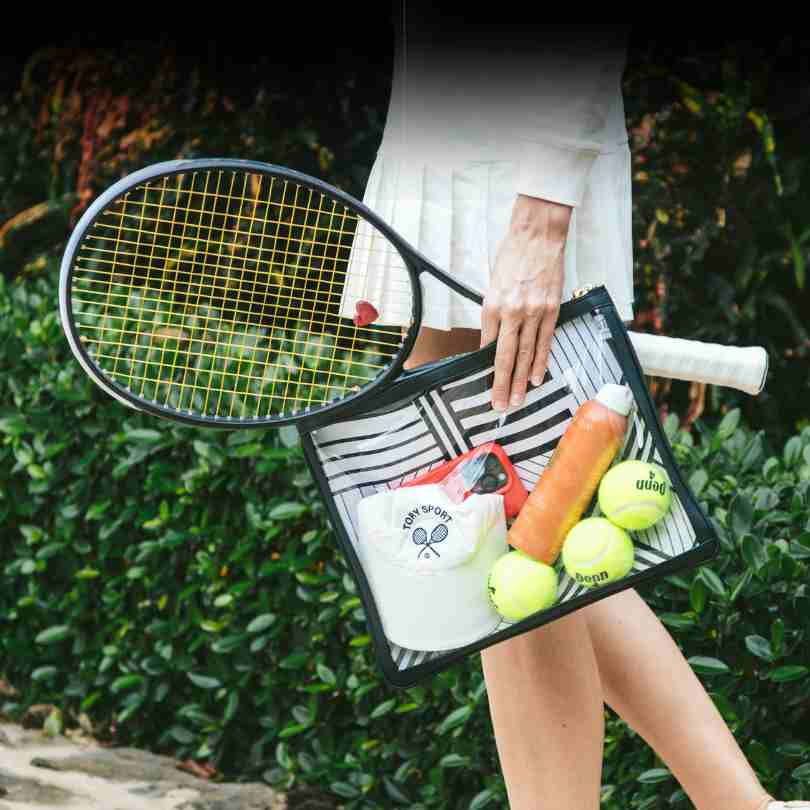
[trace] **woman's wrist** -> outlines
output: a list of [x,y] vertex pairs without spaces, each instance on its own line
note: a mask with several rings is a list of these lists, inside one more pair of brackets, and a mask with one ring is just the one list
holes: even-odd
[[571,206],[539,198],[518,194],[513,206],[510,224],[510,230],[512,234],[544,239],[553,242],[564,242],[567,236],[572,210]]

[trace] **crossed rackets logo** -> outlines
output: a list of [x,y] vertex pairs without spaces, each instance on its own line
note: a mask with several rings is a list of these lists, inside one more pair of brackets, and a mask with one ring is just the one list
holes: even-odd
[[432,529],[429,539],[425,529],[421,527],[417,527],[412,534],[412,540],[414,544],[421,547],[417,557],[418,560],[425,554],[432,552],[438,557],[441,556],[433,546],[444,541],[447,537],[449,533],[447,525],[441,522]]

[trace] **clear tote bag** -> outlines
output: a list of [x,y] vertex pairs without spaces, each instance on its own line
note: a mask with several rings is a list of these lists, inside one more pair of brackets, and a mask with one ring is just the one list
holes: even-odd
[[[359,590],[373,640],[376,659],[386,682],[395,687],[409,687],[489,646],[545,624],[617,592],[704,562],[718,553],[717,537],[681,474],[659,420],[628,334],[605,288],[600,286],[562,305],[543,382],[529,389],[524,406],[501,415],[490,407],[495,347],[491,346],[406,373],[377,400],[373,409],[326,421],[314,418],[299,427],[306,457],[328,509],[330,520]],[[623,445],[612,463],[633,459],[654,462],[666,469],[672,488],[672,504],[664,518],[647,530],[631,532],[636,555],[629,575],[595,589],[578,584],[558,565],[558,594],[555,604],[518,621],[500,620],[473,640],[453,649],[427,650],[402,646],[386,636],[380,605],[391,594],[373,586],[360,547],[358,504],[373,494],[394,490],[487,442],[497,442],[528,492],[537,484],[558,442],[579,408],[608,383],[628,385],[634,397]],[[601,514],[595,496],[582,518]],[[452,598],[452,578],[442,583]],[[407,601],[407,592],[396,597]]]

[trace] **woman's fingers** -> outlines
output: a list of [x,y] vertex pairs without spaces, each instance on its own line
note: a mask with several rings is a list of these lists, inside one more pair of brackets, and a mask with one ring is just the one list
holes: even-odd
[[492,406],[497,411],[503,411],[510,407],[520,407],[524,402],[529,381],[535,386],[541,385],[544,376],[559,311],[559,300],[555,295],[542,306],[516,312],[504,312],[494,307],[482,321],[482,346],[497,337],[497,344],[494,365],[495,372],[492,393]]
[[555,304],[549,306],[544,314],[539,330],[532,364],[531,377],[532,385],[537,386],[541,384],[546,371],[548,358],[559,312],[559,300]]
[[498,337],[501,318],[499,308],[490,304],[486,299],[482,309],[481,332],[481,337],[480,346],[482,347],[493,341]]
[[496,352],[494,364],[494,381],[492,391],[492,408],[497,411],[506,411],[509,401],[514,366],[519,344],[520,323],[512,320],[502,320],[498,334]]
[[530,372],[534,366],[538,337],[539,319],[535,317],[525,319],[520,327],[520,334],[512,378],[509,405],[513,407],[517,407],[523,404],[529,380]]
[[485,303],[482,316],[481,347],[497,340],[494,364],[494,381],[492,391],[492,406],[497,411],[503,411],[510,407],[519,407],[524,403],[529,381],[535,386],[540,385],[543,378],[559,311],[560,302],[558,296],[551,294],[543,304],[532,304],[524,306],[507,306],[494,301]]

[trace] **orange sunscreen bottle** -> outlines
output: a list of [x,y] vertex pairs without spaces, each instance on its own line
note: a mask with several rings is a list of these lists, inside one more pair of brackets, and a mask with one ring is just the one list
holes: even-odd
[[559,442],[548,464],[508,532],[508,543],[541,562],[553,565],[561,551],[566,535],[580,519],[595,493],[601,479],[622,446],[633,398],[629,387],[610,383],[604,385],[593,399],[580,406]]

